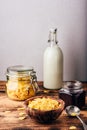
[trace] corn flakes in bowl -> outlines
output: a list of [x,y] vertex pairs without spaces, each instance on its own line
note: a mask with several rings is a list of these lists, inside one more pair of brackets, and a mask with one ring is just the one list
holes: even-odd
[[50,96],[34,96],[34,97],[27,99],[24,103],[26,111],[26,112],[29,116],[30,118],[35,120],[36,121],[43,123],[49,123],[55,121],[61,114],[64,108],[65,103],[64,102],[64,101],[60,99],[56,99]]

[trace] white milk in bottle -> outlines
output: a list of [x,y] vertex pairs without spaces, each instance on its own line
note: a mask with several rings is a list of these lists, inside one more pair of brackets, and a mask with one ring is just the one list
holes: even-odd
[[50,46],[46,48],[45,52],[44,53],[43,69],[43,77],[44,87],[48,89],[58,89],[62,87],[63,77],[63,54],[61,49],[57,43],[57,38],[56,40],[57,34],[57,29],[50,29],[49,35],[49,39],[48,42],[50,42]]

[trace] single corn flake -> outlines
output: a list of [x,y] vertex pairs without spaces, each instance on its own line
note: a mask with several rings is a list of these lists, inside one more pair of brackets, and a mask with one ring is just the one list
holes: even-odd
[[76,116],[76,113],[74,112],[70,114],[72,115],[70,116]]
[[26,116],[21,116],[20,115],[19,120],[23,120],[26,119]]
[[76,126],[71,126],[70,125],[69,130],[76,130],[77,129]]
[[11,112],[12,111],[7,110],[9,111],[5,111],[5,114],[7,114]]
[[21,107],[17,109],[18,111],[25,110],[23,109],[25,108]]
[[20,116],[22,116],[26,114],[24,112],[20,112],[19,115]]

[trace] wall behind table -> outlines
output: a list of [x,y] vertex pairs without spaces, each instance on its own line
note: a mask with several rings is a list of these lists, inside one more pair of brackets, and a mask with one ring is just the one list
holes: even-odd
[[0,80],[5,80],[5,72],[7,67],[9,66],[21,64],[34,67],[37,73],[38,80],[43,80],[43,54],[45,49],[48,45],[48,42],[47,44],[49,29],[52,27],[57,27],[58,29],[58,38],[59,44],[63,51],[64,57],[64,80],[75,80],[75,79],[83,81],[87,81],[87,58],[86,60],[87,54],[87,4],[87,0],[0,0]]

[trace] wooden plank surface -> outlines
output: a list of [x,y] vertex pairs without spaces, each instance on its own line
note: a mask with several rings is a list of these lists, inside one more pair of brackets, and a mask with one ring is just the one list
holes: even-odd
[[[19,108],[23,108],[24,106],[24,101],[18,102],[20,101],[14,101],[9,99],[6,94],[3,90],[5,89],[5,86],[6,82],[1,81],[0,84],[0,89],[2,86],[2,90],[1,89],[0,96],[0,129],[3,130],[11,130],[9,129],[14,130],[69,130],[70,126],[76,126],[77,130],[83,130],[82,124],[80,122],[77,118],[72,118],[68,117],[64,110],[61,116],[54,122],[50,124],[44,124],[38,123],[34,121],[29,117],[26,114],[25,110],[19,110]],[[83,110],[81,110],[81,112],[80,116],[85,122],[86,124],[87,122],[87,96],[86,98],[86,104]],[[57,97],[58,95],[58,91],[53,92],[52,94],[52,92],[48,94],[48,95]],[[24,120],[20,120],[20,113],[24,113],[26,117]],[[87,92],[87,84],[85,83],[84,85],[83,83],[84,87],[84,88]],[[42,86],[42,82],[38,82],[39,85]],[[39,93],[39,95],[41,95],[44,93]]]

